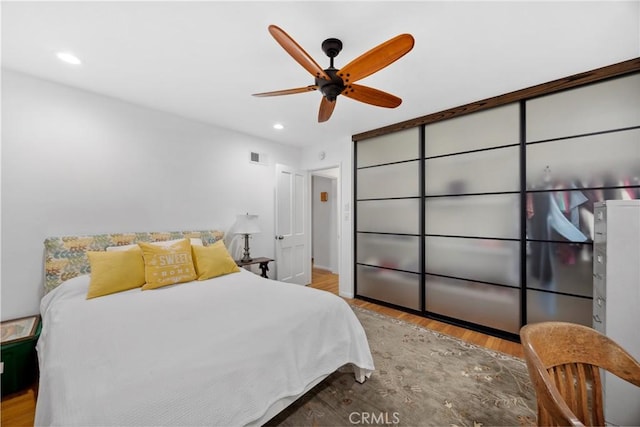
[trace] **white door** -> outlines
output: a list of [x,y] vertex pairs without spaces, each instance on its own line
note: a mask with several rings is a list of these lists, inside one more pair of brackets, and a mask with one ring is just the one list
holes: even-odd
[[308,252],[307,235],[309,226],[305,212],[306,200],[306,172],[296,170],[284,165],[276,164],[276,199],[275,218],[276,222],[275,229],[275,252],[277,269],[277,280],[304,285],[310,284],[310,257]]

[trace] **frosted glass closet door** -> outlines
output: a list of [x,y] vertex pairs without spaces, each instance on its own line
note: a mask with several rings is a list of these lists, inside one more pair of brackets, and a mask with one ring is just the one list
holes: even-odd
[[640,198],[640,115],[640,73],[561,92],[526,101],[527,173],[526,182],[529,218],[527,222],[527,323],[551,320],[568,321],[592,326],[592,273],[594,229],[593,213],[595,201]]
[[356,143],[356,294],[416,310],[420,309],[420,211],[420,143],[418,127],[408,130],[362,141]]
[[512,104],[443,121],[425,127],[425,273],[425,292],[424,305],[426,311],[517,334],[520,326],[520,252],[519,247],[520,231],[519,104]]

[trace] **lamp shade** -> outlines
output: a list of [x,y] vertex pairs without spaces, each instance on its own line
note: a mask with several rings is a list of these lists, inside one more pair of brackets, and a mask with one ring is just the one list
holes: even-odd
[[251,234],[260,233],[260,229],[258,225],[258,215],[243,214],[237,216],[236,221],[233,227],[235,234]]

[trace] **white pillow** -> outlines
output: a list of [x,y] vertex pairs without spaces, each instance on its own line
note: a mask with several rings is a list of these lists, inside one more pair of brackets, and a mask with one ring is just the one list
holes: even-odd
[[[131,244],[129,245],[111,246],[106,248],[106,251],[125,251],[138,246],[137,244]],[[184,239],[175,239],[174,240],[164,241],[152,242],[150,243],[158,246],[166,247],[171,245]],[[196,245],[203,246],[203,242],[202,242],[201,238],[190,238],[191,245]]]

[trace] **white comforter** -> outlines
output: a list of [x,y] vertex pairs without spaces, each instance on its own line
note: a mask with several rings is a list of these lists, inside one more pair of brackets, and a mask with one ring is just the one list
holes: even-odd
[[36,412],[36,425],[190,425],[244,425],[260,419],[271,405],[279,399],[300,394],[309,384],[349,363],[361,368],[360,373],[368,377],[374,368],[365,333],[349,306],[342,299],[326,292],[261,278],[249,272],[243,271],[202,282],[191,282],[149,291],[133,290],[89,300],[85,299],[90,276],[81,276],[67,281],[44,297],[41,304],[43,328],[37,347],[40,367],[40,384]]

